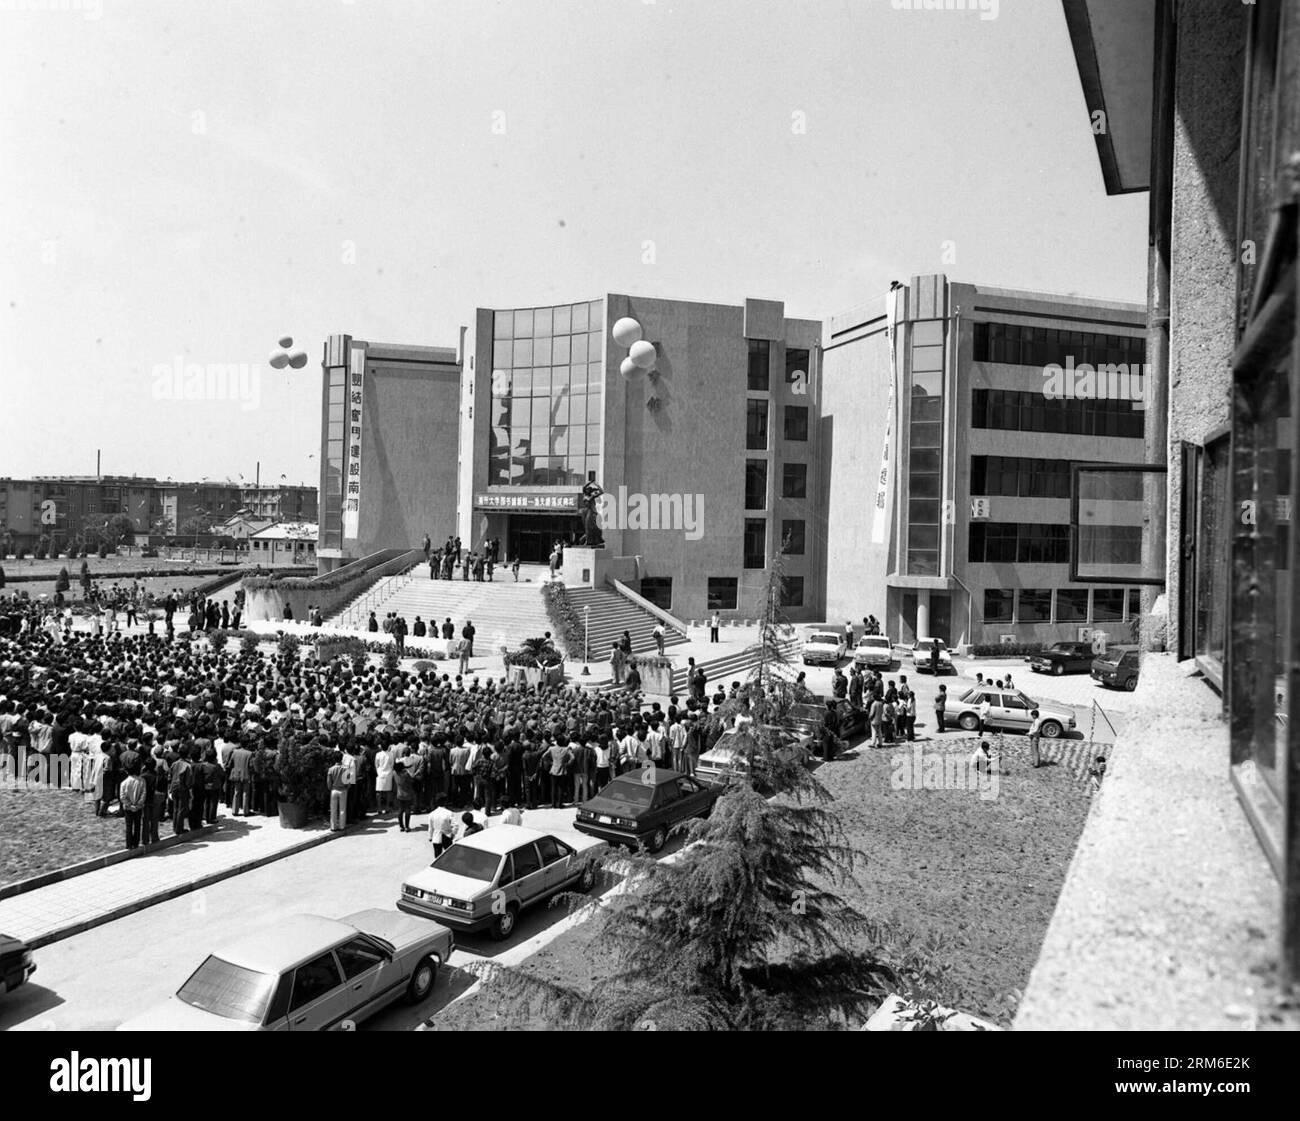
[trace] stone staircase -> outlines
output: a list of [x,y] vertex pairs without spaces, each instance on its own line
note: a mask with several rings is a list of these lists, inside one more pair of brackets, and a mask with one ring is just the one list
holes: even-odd
[[[720,683],[725,687],[729,687],[732,680],[744,681],[749,672],[758,664],[758,659],[752,652],[741,650],[696,663],[704,670],[708,680],[706,688],[710,696]],[[682,663],[674,668],[672,678],[672,691],[681,697],[687,695],[687,666],[684,659],[680,659]],[[795,636],[780,643],[780,648],[798,671],[798,655],[802,642],[801,638]],[[624,686],[608,682],[596,691],[604,693],[624,690]]]
[[[584,617],[584,607],[589,608],[588,658],[591,663],[608,661],[613,643],[620,639],[625,630],[629,632],[634,653],[654,652],[656,648],[652,632],[659,621],[657,617],[644,610],[614,590],[580,587],[567,587],[567,596],[581,623]],[[665,625],[665,648],[686,643],[686,637]]]
[[520,583],[515,583],[509,571],[496,570],[494,581],[429,580],[427,567],[420,565],[389,592],[375,597],[359,611],[351,607],[338,618],[347,625],[364,629],[370,609],[381,624],[388,613],[393,612],[405,618],[408,627],[413,627],[417,615],[428,624],[431,637],[440,637],[439,627],[450,616],[458,639],[467,619],[472,620],[476,631],[475,653],[496,653],[503,644],[516,648],[522,640],[552,631],[538,582],[525,580],[522,568]]

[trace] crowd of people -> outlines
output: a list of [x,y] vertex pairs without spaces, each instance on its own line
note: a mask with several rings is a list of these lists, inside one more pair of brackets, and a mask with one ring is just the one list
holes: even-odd
[[[496,567],[502,563],[502,551],[500,538],[496,537],[486,540],[478,550],[465,550],[461,538],[449,536],[440,550],[433,547],[430,537],[426,534],[423,540],[422,547],[431,580],[451,580],[455,578],[456,570],[460,569],[463,581],[492,581]],[[520,562],[517,555],[509,565],[517,583],[519,574]]]
[[149,632],[97,634],[76,628],[54,636],[38,623],[0,636],[0,738],[14,774],[28,773],[37,755],[54,783],[82,792],[97,814],[122,813],[128,847],[156,840],[164,822],[177,836],[214,820],[221,805],[234,816],[276,812],[279,790],[275,760],[287,741],[317,745],[332,761],[319,775],[337,829],[373,813],[396,813],[403,829],[411,814],[453,809],[482,816],[509,807],[564,806],[586,800],[617,774],[652,763],[689,773],[722,729],[715,710],[729,697],[723,689],[705,697],[702,681],[687,699],[647,704],[640,692],[590,693],[573,687],[530,687],[434,672],[393,671],[371,663],[358,670],[342,658],[324,666],[266,650],[232,652],[206,644],[176,642]]

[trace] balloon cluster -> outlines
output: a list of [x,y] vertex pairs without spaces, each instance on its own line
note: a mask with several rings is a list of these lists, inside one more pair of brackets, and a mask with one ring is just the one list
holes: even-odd
[[620,346],[628,349],[629,353],[620,366],[620,371],[624,377],[630,379],[645,371],[652,370],[657,362],[657,353],[654,344],[643,339],[643,330],[638,321],[629,317],[618,319],[612,329],[613,340]]
[[301,369],[306,365],[308,358],[307,352],[302,347],[294,347],[292,337],[286,336],[279,339],[279,347],[271,352],[269,359],[269,365],[274,369],[282,369],[287,366],[296,369]]

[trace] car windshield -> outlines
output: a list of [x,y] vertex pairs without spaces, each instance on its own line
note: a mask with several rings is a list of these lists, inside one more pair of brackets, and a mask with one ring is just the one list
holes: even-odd
[[647,808],[651,803],[655,789],[654,785],[648,785],[635,776],[629,777],[620,777],[601,790],[599,796],[603,799],[609,799],[629,808],[636,809]]
[[838,645],[839,641],[839,636],[828,634],[818,634],[810,637],[808,641],[817,644]]
[[888,639],[880,636],[865,636],[859,642],[859,647],[883,647],[889,645]]
[[1124,656],[1125,651],[1114,650],[1099,656],[1097,660],[1104,664],[1114,666],[1118,666]]
[[500,854],[487,852],[462,841],[453,845],[434,861],[431,867],[442,872],[488,882],[494,879],[501,861]]
[[241,967],[210,955],[177,992],[178,999],[193,1007],[223,1018],[250,1023],[261,1023],[278,980],[277,976]]

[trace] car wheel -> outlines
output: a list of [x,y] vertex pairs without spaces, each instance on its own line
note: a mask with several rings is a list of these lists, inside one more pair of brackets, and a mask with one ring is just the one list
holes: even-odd
[[1129,678],[1125,683],[1124,687],[1126,691],[1135,691],[1137,686],[1138,678],[1135,676]]
[[652,835],[647,845],[648,850],[652,853],[658,853],[663,849],[666,843],[668,834],[668,827],[665,825],[660,825]]
[[974,713],[963,713],[958,720],[958,725],[967,732],[974,731],[979,727],[979,719]]
[[512,902],[507,905],[504,911],[497,914],[492,923],[491,928],[492,937],[498,941],[502,941],[510,937],[516,925],[518,905]]
[[1053,739],[1059,738],[1062,734],[1063,730],[1062,725],[1058,722],[1053,720],[1049,720],[1042,723],[1040,730],[1042,736],[1046,738]]
[[584,862],[582,873],[577,882],[576,887],[577,891],[584,893],[591,891],[595,884],[596,880],[596,868],[594,862],[589,860]]
[[421,1003],[429,997],[435,985],[439,966],[437,959],[431,955],[426,955],[417,962],[408,985],[406,993],[406,999],[409,1004],[416,1004]]
[[1060,663],[1055,663],[1053,666],[1052,672],[1054,676],[1059,676],[1064,674],[1064,666]]

